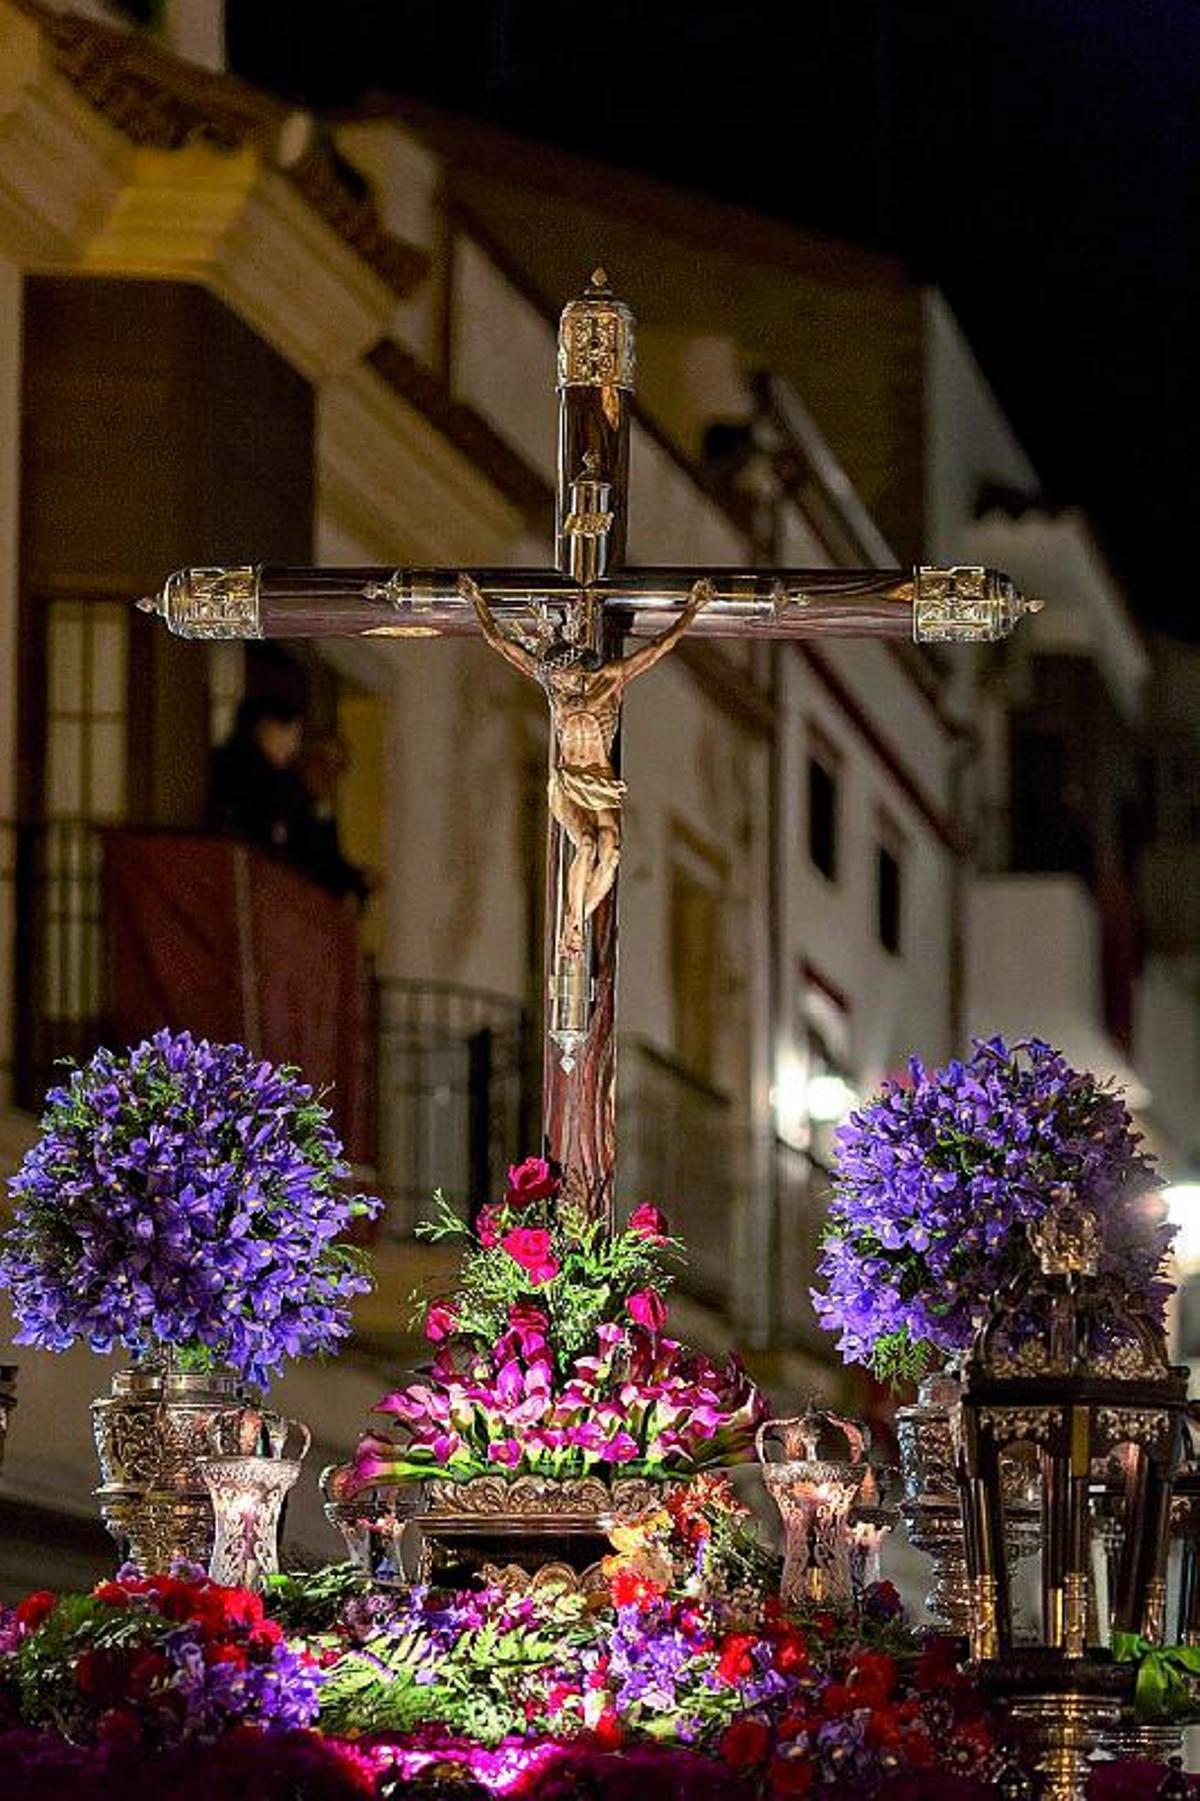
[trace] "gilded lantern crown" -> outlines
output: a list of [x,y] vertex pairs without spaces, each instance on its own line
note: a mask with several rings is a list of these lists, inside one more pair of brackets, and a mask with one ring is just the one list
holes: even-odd
[[632,391],[635,387],[635,339],[634,316],[628,305],[613,295],[604,269],[596,268],[584,293],[564,306],[560,319],[558,345],[558,386],[614,387]]
[[1157,1382],[1169,1377],[1169,1364],[1163,1328],[1116,1278],[1099,1274],[1100,1238],[1098,1222],[1091,1212],[1065,1199],[1027,1230],[1038,1263],[1033,1273],[1019,1278],[998,1296],[972,1348],[969,1367],[978,1379],[1067,1377],[1071,1378]]

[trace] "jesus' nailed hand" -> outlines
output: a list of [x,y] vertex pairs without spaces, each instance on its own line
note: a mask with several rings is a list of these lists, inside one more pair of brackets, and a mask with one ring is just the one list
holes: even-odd
[[582,955],[585,926],[616,880],[621,844],[621,809],[626,786],[613,771],[611,756],[625,688],[670,651],[714,593],[713,582],[704,578],[693,583],[687,604],[666,631],[627,656],[604,661],[598,651],[555,631],[533,651],[504,632],[476,583],[466,575],[459,580],[460,593],[473,604],[484,638],[502,657],[543,688],[549,703],[554,749],[548,794],[551,812],[573,846],[560,948],[565,955]]

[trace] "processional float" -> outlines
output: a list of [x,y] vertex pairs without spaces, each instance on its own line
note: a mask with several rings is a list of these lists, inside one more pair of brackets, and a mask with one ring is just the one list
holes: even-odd
[[[633,316],[598,269],[584,293],[563,309],[558,340],[558,449],[553,566],[539,569],[194,567],[175,574],[143,606],[186,639],[479,636],[546,694],[550,725],[544,1045],[543,1145],[579,1215],[612,1225],[614,1163],[617,899],[625,786],[618,769],[623,693],[688,633],[702,638],[777,641],[834,638],[910,639],[918,643],[994,643],[1039,606],[1002,573],[976,566],[852,570],[625,566],[635,362]],[[1131,1641],[1148,1646],[1163,1636],[1163,1576],[1171,1523],[1188,1540],[1180,1624],[1189,1643],[1200,1639],[1195,1458],[1174,1489],[1184,1448],[1184,1376],[1168,1367],[1162,1335],[1096,1281],[1090,1246],[1047,1241],[1030,1295],[999,1297],[969,1359],[962,1404],[936,1420],[945,1478],[939,1541],[955,1540],[964,1619],[980,1679],[1029,1724],[1046,1797],[1067,1801],[1081,1794],[1094,1744],[1126,1720],[1136,1666],[1123,1658]],[[821,1434],[847,1423],[811,1410],[796,1421],[778,1421],[784,1461],[765,1464],[768,1484],[786,1515],[802,1519],[806,1556],[788,1565],[796,1593],[825,1598],[852,1585],[851,1550],[871,1564],[891,1513],[863,1485],[870,1471],[852,1425],[849,1460],[830,1463]],[[1034,1644],[1016,1642],[1010,1568],[1037,1543],[1042,1551],[1042,1630]],[[1108,1519],[1109,1568],[1095,1564],[1089,1519]],[[828,1500],[831,1469],[839,1478],[837,1510]]]

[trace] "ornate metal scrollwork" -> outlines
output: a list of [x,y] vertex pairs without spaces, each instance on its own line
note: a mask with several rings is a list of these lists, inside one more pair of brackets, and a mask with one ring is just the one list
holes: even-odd
[[633,392],[636,382],[634,319],[630,308],[611,293],[604,270],[597,268],[585,293],[564,308],[560,323],[558,349],[558,383],[560,387],[575,386],[614,387]]
[[260,567],[247,565],[226,568],[198,567],[178,571],[167,580],[161,598],[161,610],[171,632],[184,638],[210,640],[242,640],[263,637],[260,609]]
[[997,1441],[1001,1443],[1029,1442],[1035,1444],[1047,1444],[1063,1422],[1062,1409],[1053,1407],[987,1407],[982,1412],[982,1420],[990,1426]]
[[954,566],[939,568],[922,566],[916,570],[913,612],[913,636],[917,643],[954,642],[992,643],[1007,637],[1023,614],[1040,611],[1042,602],[1023,596],[1007,576],[980,566]]

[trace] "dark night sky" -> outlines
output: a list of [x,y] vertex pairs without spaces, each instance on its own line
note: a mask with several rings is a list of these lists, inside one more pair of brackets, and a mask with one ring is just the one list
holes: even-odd
[[231,58],[242,73],[315,105],[341,106],[380,92],[406,94],[892,252],[948,293],[1009,415],[1042,473],[1050,499],[1087,506],[1143,620],[1200,639],[1200,585],[1189,563],[1200,466],[1195,446],[1200,398],[1200,0],[692,0],[557,0],[228,0]]

